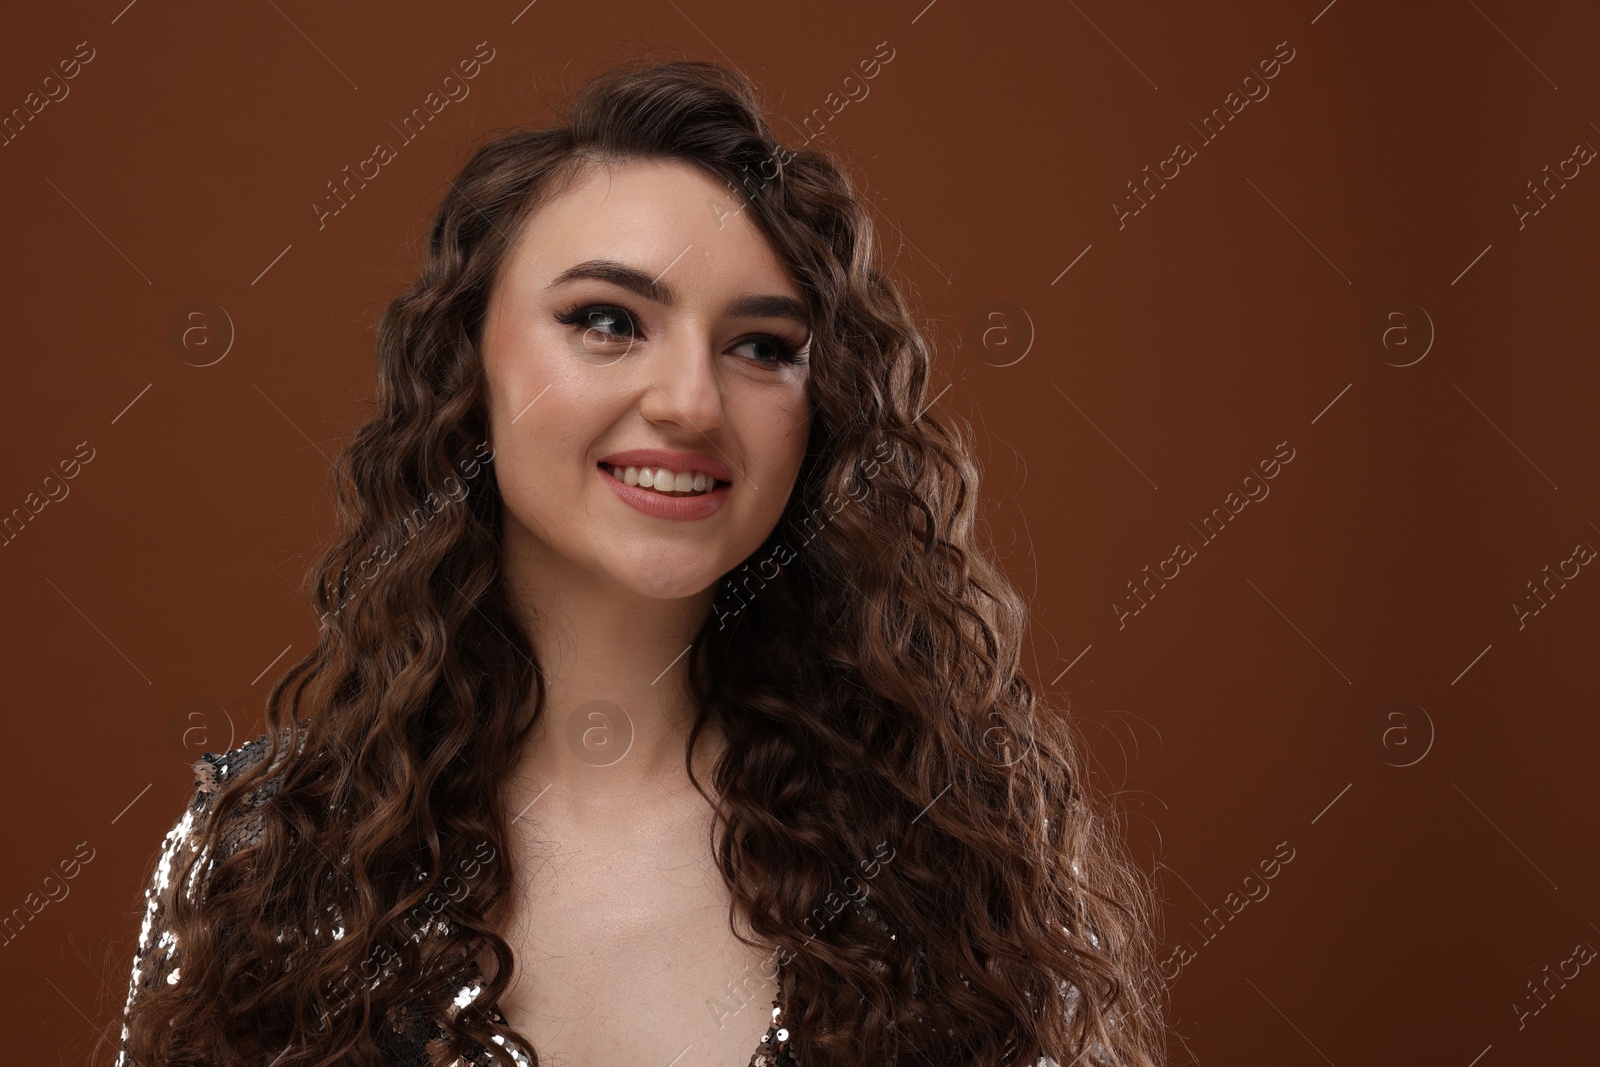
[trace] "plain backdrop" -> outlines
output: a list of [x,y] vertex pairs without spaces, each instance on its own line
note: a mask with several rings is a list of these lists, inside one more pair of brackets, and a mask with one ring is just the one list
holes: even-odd
[[[783,137],[838,152],[871,203],[887,258],[935,340],[937,409],[978,431],[984,523],[1035,612],[1026,669],[1049,698],[1079,717],[1104,792],[1115,797],[1137,861],[1162,880],[1175,1064],[1593,1064],[1600,978],[1571,960],[1600,944],[1594,781],[1600,601],[1595,349],[1600,120],[1593,7],[1486,0],[1176,3],[748,2],[705,0],[328,5],[286,0],[230,5],[114,1],[8,10],[0,40],[0,200],[5,240],[0,596],[5,604],[1,910],[14,916],[0,946],[11,1063],[107,1062],[115,1047],[145,880],[194,783],[187,763],[259,735],[264,692],[314,642],[315,620],[299,590],[311,550],[331,520],[330,459],[371,393],[375,321],[413,274],[441,190],[487,131],[548,120],[551,102],[596,71],[644,50],[734,63],[763,86]],[[383,141],[396,151],[352,197],[329,193]],[[401,121],[432,94],[448,102],[402,137]],[[445,82],[473,55],[493,53],[470,81]]]

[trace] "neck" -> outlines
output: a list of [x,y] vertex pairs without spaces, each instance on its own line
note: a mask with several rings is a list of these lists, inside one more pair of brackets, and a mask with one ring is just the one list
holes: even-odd
[[[629,808],[689,786],[685,760],[689,732],[697,712],[685,681],[693,640],[711,609],[715,585],[690,597],[667,599],[645,596],[608,578],[545,555],[536,539],[525,536],[508,545],[503,572],[512,603],[536,651],[545,686],[543,709],[513,773],[533,787],[530,797],[546,791],[590,808]],[[695,772],[705,778],[723,738],[709,723],[698,746]]]

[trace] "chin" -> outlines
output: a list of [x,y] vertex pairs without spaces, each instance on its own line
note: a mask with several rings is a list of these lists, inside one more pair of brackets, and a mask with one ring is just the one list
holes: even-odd
[[700,574],[674,573],[663,567],[660,573],[652,575],[646,571],[632,570],[626,573],[613,572],[614,581],[640,596],[660,600],[678,600],[698,596],[714,585],[718,576],[710,573]]

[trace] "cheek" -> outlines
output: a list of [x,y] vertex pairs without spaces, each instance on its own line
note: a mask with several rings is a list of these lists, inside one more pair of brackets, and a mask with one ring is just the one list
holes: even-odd
[[570,496],[576,472],[585,454],[586,443],[583,438],[586,404],[569,380],[550,376],[542,362],[531,359],[524,361],[509,361],[490,375],[489,408],[495,473],[502,496],[513,513],[522,514],[533,508],[545,525],[554,517],[550,501]]
[[503,331],[485,362],[487,397],[497,459],[505,456],[504,469],[516,472],[512,480],[525,483],[530,466],[550,463],[562,455],[572,464],[582,458],[584,445],[579,439],[585,426],[599,414],[603,405],[594,381],[564,357],[559,338],[527,329],[515,332]]
[[783,410],[781,423],[784,427],[783,444],[788,453],[792,467],[797,471],[804,459],[812,428],[813,411],[808,391],[801,385],[799,395]]
[[762,494],[761,508],[776,518],[786,506],[804,460],[811,429],[811,409],[808,397],[802,387],[798,394],[780,398],[764,397],[748,423],[759,428],[759,436],[753,440],[763,474],[757,481],[762,486],[775,485],[779,491]]
[[561,369],[550,339],[531,327],[520,325],[513,327],[502,322],[487,341],[484,365],[487,388],[493,417],[499,422],[519,428],[528,416],[523,410],[550,384],[554,393]]

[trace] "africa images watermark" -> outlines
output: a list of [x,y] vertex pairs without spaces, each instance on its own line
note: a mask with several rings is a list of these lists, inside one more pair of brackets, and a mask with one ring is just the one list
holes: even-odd
[[[438,915],[449,905],[462,899],[467,893],[467,883],[477,878],[484,868],[497,857],[496,850],[487,840],[475,846],[474,855],[458,861],[459,880],[455,874],[447,874],[440,883],[443,894],[430,890],[423,900],[408,910],[402,924],[406,937],[418,943],[434,928]],[[363,985],[370,989],[376,987],[400,957],[385,941],[375,941],[366,957],[353,975],[347,967],[340,981],[326,989],[331,998],[331,1009],[322,1016],[320,1029],[324,1031],[349,1005],[358,988]],[[341,927],[332,933],[336,941],[344,935]]]
[[[898,854],[886,839],[874,847],[874,857],[857,861],[861,874],[860,882],[848,874],[844,879],[844,894],[831,889],[822,903],[812,910],[803,923],[808,940],[814,940],[821,929],[853,903],[865,909],[870,890],[864,883],[876,877]],[[723,998],[709,997],[706,1003],[719,1029],[753,1002],[755,994],[750,964],[744,964],[739,978],[725,982]],[[764,956],[755,973],[764,981],[775,980],[783,964],[794,958],[791,951],[781,946]]]
[[[1282,468],[1295,458],[1296,453],[1287,440],[1277,444],[1272,458],[1259,461],[1260,478],[1253,472],[1244,476],[1241,483],[1244,494],[1242,498],[1237,490],[1229,490],[1221,505],[1213,508],[1211,514],[1200,521],[1203,529],[1189,525],[1203,538],[1201,546],[1209,544],[1251,503],[1264,501],[1270,493],[1270,487],[1265,483],[1279,474]],[[1147,563],[1143,569],[1145,576],[1137,586],[1133,579],[1125,582],[1131,596],[1112,602],[1111,607],[1118,620],[1118,630],[1125,629],[1127,620],[1141,613],[1155,597],[1157,591],[1180,575],[1183,567],[1199,557],[1197,549],[1187,541],[1175,544],[1172,555],[1158,562],[1155,573]],[[1165,571],[1170,564],[1172,573]]]
[[[738,579],[731,573],[724,581],[713,609],[717,615],[719,631],[724,628],[754,599],[749,586],[753,578],[757,583],[755,592],[759,592],[799,555],[797,550],[780,540],[768,556],[755,565],[755,571],[751,573],[752,564],[747,562],[737,569]],[[861,468],[861,478],[853,480],[843,499],[830,490],[825,496],[822,509],[815,509],[801,521],[800,529],[805,535],[799,546],[803,549],[845,507],[849,500],[864,501],[870,488],[870,483],[896,451],[894,444],[886,438],[873,449],[872,457]],[[722,592],[730,594],[737,602],[731,605],[722,603]]]
[[[382,568],[395,560],[401,550],[412,541],[426,524],[444,510],[446,504],[430,489],[425,500],[402,518],[397,537],[385,541],[354,566],[359,583],[352,592],[358,593],[377,577]],[[485,439],[475,447],[474,456],[460,461],[459,465],[467,482],[476,477],[486,465],[493,461],[493,452]],[[468,486],[452,474],[445,478],[444,492],[449,503],[460,503],[468,494]],[[325,626],[329,615],[338,615],[349,605],[351,597],[348,593],[341,598],[338,608],[323,613],[319,618],[319,628]],[[370,574],[365,572],[368,565],[372,565]]]
[[72,491],[67,483],[81,472],[82,466],[92,461],[96,455],[95,448],[86,440],[78,443],[72,456],[58,461],[59,479],[55,471],[50,471],[39,481],[44,495],[32,489],[25,496],[22,504],[11,509],[10,513],[0,517],[0,547],[8,546],[50,503],[62,503]]
[[1553,173],[1550,164],[1544,165],[1541,178],[1527,180],[1526,185],[1530,195],[1510,204],[1518,223],[1518,231],[1525,229],[1528,219],[1536,216],[1555,199],[1558,189],[1565,189],[1568,182],[1577,178],[1582,172],[1581,168],[1596,158],[1596,149],[1585,140],[1576,143],[1570,156],[1557,162]]
[[68,883],[81,872],[82,867],[94,859],[97,851],[85,840],[76,846],[73,857],[58,862],[59,878],[54,870],[45,875],[40,884],[41,896],[39,891],[27,892],[22,905],[0,918],[0,947],[6,947],[20,935],[21,931],[51,903],[58,903],[65,900],[72,890]]
[[97,52],[87,40],[77,43],[72,56],[58,60],[59,78],[54,70],[42,77],[38,89],[30,90],[24,97],[21,105],[0,116],[0,147],[6,147],[34,122],[51,103],[62,103],[70,95],[71,87],[68,83],[80,74],[83,67],[96,59]]
[[1227,892],[1221,907],[1207,904],[1202,897],[1201,902],[1208,912],[1197,927],[1192,921],[1189,926],[1199,937],[1193,945],[1187,940],[1178,941],[1161,961],[1159,966],[1161,978],[1168,983],[1175,982],[1184,968],[1196,958],[1198,948],[1210,944],[1251,902],[1260,903],[1267,898],[1271,890],[1267,883],[1276,877],[1295,857],[1296,851],[1286,840],[1277,844],[1272,857],[1258,861],[1259,877],[1253,871],[1242,879],[1239,890]]
[[[867,98],[871,90],[866,83],[876,77],[897,56],[895,50],[886,39],[876,45],[873,56],[858,61],[859,79],[854,72],[842,78],[841,87],[843,93],[829,91],[822,105],[812,109],[801,121],[808,135],[800,147],[808,145],[820,135],[829,122],[853,102],[859,103]],[[758,192],[776,179],[782,167],[793,159],[797,152],[780,144],[759,166],[759,179],[753,177],[751,169],[746,163],[738,164],[743,174],[741,181],[749,198],[738,209],[726,210],[713,199],[706,203],[718,220],[718,228],[723,229],[725,218],[741,214]],[[737,192],[737,188],[729,181],[729,188]]]
[[[470,94],[471,88],[469,84],[497,54],[487,40],[478,43],[472,56],[458,61],[459,79],[454,71],[444,76],[440,84],[443,94],[433,89],[401,121],[400,126],[390,125],[400,137],[400,148],[404,147],[420,136],[424,128],[453,102],[462,103]],[[376,180],[383,168],[398,157],[398,151],[388,140],[376,143],[370,156],[357,162],[354,174],[347,163],[342,169],[345,176],[336,183],[334,179],[326,182],[330,194],[311,206],[318,223],[318,231],[326,228],[327,220],[341,213],[369,181]]]
[[1569,982],[1576,979],[1585,965],[1596,958],[1596,950],[1589,942],[1585,941],[1576,943],[1571,954],[1559,962],[1554,969],[1547,963],[1543,966],[1538,983],[1532,978],[1525,980],[1529,996],[1520,995],[1510,1006],[1518,1022],[1518,1031],[1525,1029],[1529,1019],[1538,1015]]
[[1513,601],[1511,606],[1518,620],[1518,630],[1525,629],[1528,620],[1540,614],[1555,598],[1560,589],[1565,589],[1568,583],[1582,573],[1581,568],[1596,558],[1596,550],[1588,541],[1576,543],[1572,554],[1556,563],[1556,572],[1552,573],[1551,564],[1545,564],[1542,571],[1543,578],[1527,580],[1526,585],[1529,594],[1520,601]]
[[[1201,148],[1212,143],[1229,123],[1238,117],[1251,102],[1263,102],[1272,91],[1267,83],[1297,56],[1295,50],[1286,39],[1276,45],[1272,58],[1259,60],[1256,70],[1243,77],[1241,84],[1244,96],[1237,90],[1229,90],[1222,103],[1201,119],[1200,126],[1189,123],[1199,136]],[[1154,174],[1148,164],[1143,169],[1144,176],[1137,185],[1130,179],[1127,184],[1130,195],[1110,205],[1122,231],[1128,219],[1138,215],[1167,183],[1181,176],[1182,168],[1199,157],[1195,145],[1186,140],[1176,143],[1170,156],[1157,162]]]

